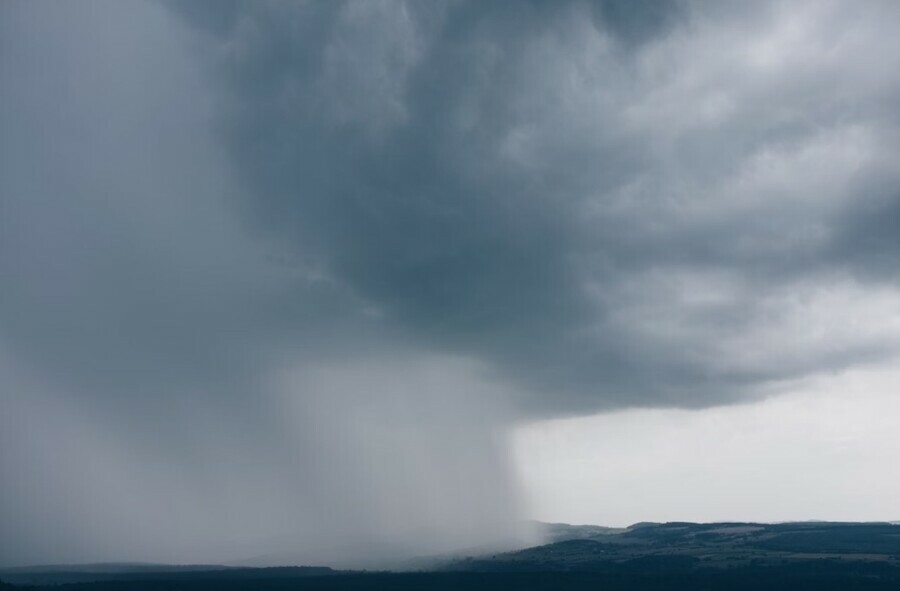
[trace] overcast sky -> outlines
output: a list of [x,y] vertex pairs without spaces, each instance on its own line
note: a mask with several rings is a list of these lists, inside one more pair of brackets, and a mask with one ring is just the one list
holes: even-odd
[[0,8],[0,564],[127,560],[364,563],[526,538],[522,518],[619,524],[652,519],[900,519],[900,469],[887,460],[900,450],[897,364],[900,340],[900,4],[893,1],[695,2],[691,1],[337,2],[88,0],[74,4],[7,0]]

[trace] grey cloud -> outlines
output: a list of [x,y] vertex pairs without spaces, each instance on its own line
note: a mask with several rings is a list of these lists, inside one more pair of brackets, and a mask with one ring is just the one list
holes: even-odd
[[[303,250],[282,248],[273,233],[252,232],[240,218],[239,183],[230,173],[208,120],[217,99],[186,52],[192,41],[185,30],[155,3],[95,2],[82,7],[14,2],[3,5],[2,118],[0,225],[0,481],[0,564],[125,560],[290,562],[374,565],[421,553],[438,552],[516,535],[518,504],[498,430],[508,421],[503,386],[492,386],[475,363],[419,352],[380,317],[379,311]],[[484,400],[450,397],[455,390],[476,393]]]
[[629,2],[621,0],[599,0],[590,3],[592,16],[595,26],[602,30],[610,30],[620,40],[628,46],[633,46],[661,36],[683,16],[684,5],[672,0],[657,2]]
[[[247,183],[249,210],[263,227],[286,235],[423,344],[486,359],[526,391],[524,404],[540,413],[563,413],[630,405],[703,406],[752,396],[762,385],[853,362],[872,343],[846,342],[838,356],[824,356],[787,338],[783,351],[751,367],[717,353],[718,342],[744,342],[746,347],[772,346],[750,340],[761,325],[791,311],[779,301],[792,291],[814,295],[853,276],[862,259],[849,260],[838,243],[847,223],[838,211],[858,201],[859,175],[870,174],[896,186],[881,170],[898,148],[883,128],[895,129],[886,106],[899,83],[888,64],[871,64],[874,55],[895,56],[896,9],[878,2],[853,9],[809,5],[707,6],[696,3],[451,3],[443,5],[350,3],[324,10],[272,4],[243,5],[240,26],[217,36],[219,80],[230,97],[222,112],[233,160]],[[702,277],[726,274],[741,287],[713,304],[680,302],[672,284],[703,290]],[[679,333],[663,336],[638,324],[653,316]]]
[[[243,362],[247,349],[263,348],[283,333],[296,340],[296,322],[309,334],[317,330],[318,317],[348,313],[329,283],[311,280],[302,267],[289,274],[265,256],[265,251],[250,240],[236,239],[236,221],[221,209],[221,199],[231,191],[195,121],[203,116],[201,102],[211,98],[197,86],[190,67],[163,63],[167,58],[177,63],[178,53],[145,50],[120,42],[121,32],[105,24],[98,12],[82,18],[94,29],[95,41],[86,44],[80,33],[65,35],[65,14],[51,9],[37,16],[23,9],[22,28],[56,28],[55,46],[41,48],[37,39],[16,62],[7,57],[8,75],[20,84],[5,92],[9,107],[2,110],[8,138],[3,144],[4,192],[0,259],[6,279],[2,305],[4,334],[25,355],[61,374],[62,382],[79,382],[98,393],[150,384],[208,379],[222,367],[222,358],[230,358],[229,368]],[[150,11],[151,22],[136,34],[152,40],[166,22]],[[101,61],[98,56],[110,46],[120,47],[124,54]],[[141,61],[154,75],[127,69],[128,60]],[[289,286],[294,289],[291,302],[279,294]],[[39,26],[27,18],[45,20]]]

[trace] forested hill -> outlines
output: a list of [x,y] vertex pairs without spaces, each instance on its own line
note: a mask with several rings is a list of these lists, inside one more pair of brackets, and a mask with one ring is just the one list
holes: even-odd
[[812,522],[779,524],[733,523],[676,523],[643,523],[621,529],[546,523],[544,531],[551,543],[507,553],[474,556],[444,561],[429,571],[399,573],[335,571],[325,567],[250,568],[137,566],[112,568],[81,567],[77,570],[48,567],[0,570],[0,591],[176,591],[389,590],[516,589],[522,591],[602,589],[609,591],[754,590],[900,590],[900,525],[885,523],[838,523]]
[[708,524],[674,522],[670,523],[641,523],[622,530],[595,530],[593,526],[556,526],[557,539],[553,543],[508,553],[468,558],[447,563],[447,568],[471,571],[519,571],[574,571],[671,570],[681,571],[708,568],[720,569],[743,567],[786,567],[804,565],[809,568],[869,568],[890,570],[900,568],[900,525],[888,523],[854,523],[808,522],[772,524],[748,523],[714,523]]

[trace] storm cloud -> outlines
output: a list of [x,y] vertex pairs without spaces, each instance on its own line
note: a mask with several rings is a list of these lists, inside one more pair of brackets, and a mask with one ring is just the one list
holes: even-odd
[[75,6],[14,1],[0,5],[0,282],[0,476],[4,483],[0,545],[3,563],[124,559],[373,562],[517,537],[518,502],[503,435],[515,422],[636,407],[700,408],[762,398],[799,379],[896,357],[900,349],[900,117],[900,6],[892,2],[619,2],[92,2]]
[[369,3],[236,5],[226,18],[218,5],[174,5],[205,34],[223,92],[222,133],[247,193],[245,212],[264,232],[276,232],[422,345],[484,359],[523,390],[523,405],[537,413],[567,413],[636,405],[704,406],[752,396],[771,383],[896,352],[898,334],[858,309],[859,299],[883,292],[888,314],[896,314],[893,272],[897,183],[897,9],[887,3],[855,7],[811,3],[711,6],[693,3]]

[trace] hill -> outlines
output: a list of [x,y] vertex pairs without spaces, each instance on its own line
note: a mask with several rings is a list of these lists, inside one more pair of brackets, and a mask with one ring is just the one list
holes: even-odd
[[659,524],[641,522],[623,530],[593,530],[576,526],[555,529],[562,535],[552,543],[513,552],[457,560],[443,566],[450,570],[483,571],[580,571],[669,570],[675,571],[748,567],[785,567],[814,564],[822,568],[827,565],[866,566],[891,569],[900,568],[900,526],[889,523],[853,523],[807,522],[772,524],[748,523],[710,523],[671,522]]
[[640,523],[624,529],[542,523],[546,537],[551,543],[509,552],[449,559],[427,571],[399,573],[370,573],[332,570],[326,567],[231,568],[218,566],[102,565],[0,569],[0,590],[52,591],[65,582],[65,591],[120,591],[335,590],[350,589],[395,590],[506,589],[531,590],[582,589],[629,590],[754,590],[758,589],[811,590],[892,590],[900,588],[900,525],[888,523],[846,523],[812,522],[774,524],[673,522],[669,523]]

